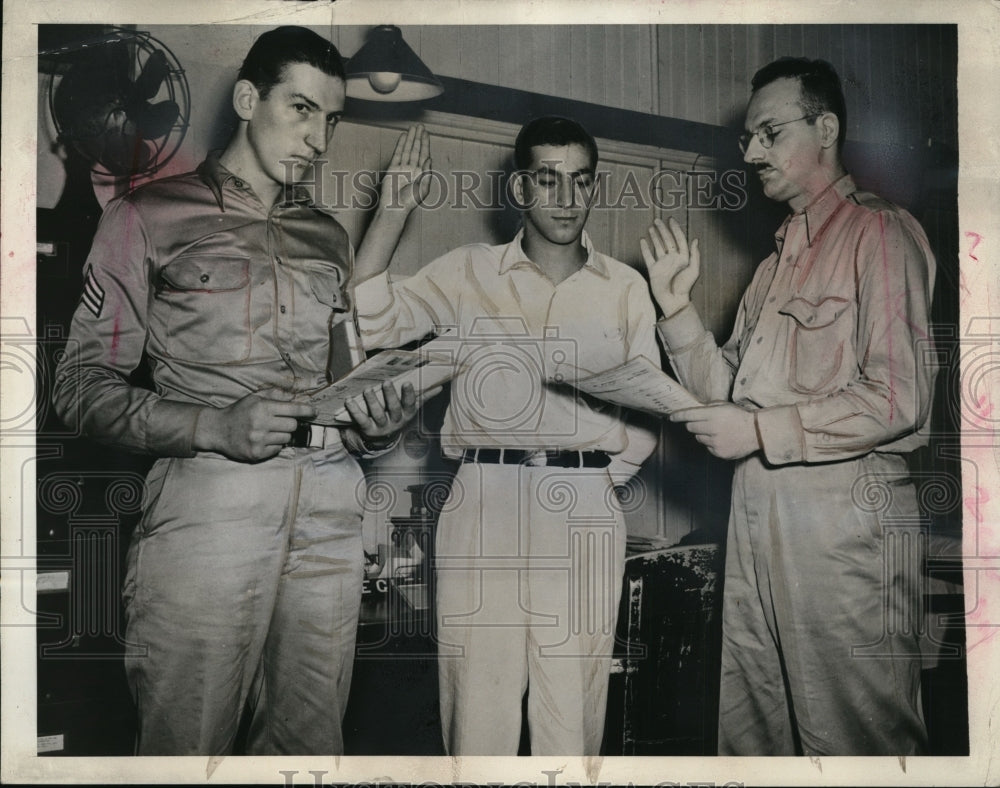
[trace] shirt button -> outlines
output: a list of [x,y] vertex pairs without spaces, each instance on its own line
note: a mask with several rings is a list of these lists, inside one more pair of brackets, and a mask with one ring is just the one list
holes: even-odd
[[202,274],[200,278],[201,283],[206,283],[208,282],[210,278],[208,274]]
[[741,386],[745,386],[747,382],[748,378],[746,377],[745,377],[740,380],[740,384]]
[[758,336],[756,340],[756,344],[760,344],[763,340],[763,338],[762,336]]
[[280,265],[282,262],[282,260],[280,256],[276,256],[275,258],[275,262]]
[[287,313],[286,312],[286,307],[285,305],[281,305],[280,308],[280,312],[283,314]]

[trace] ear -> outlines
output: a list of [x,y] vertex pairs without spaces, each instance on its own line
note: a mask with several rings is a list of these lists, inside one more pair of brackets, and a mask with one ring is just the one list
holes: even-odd
[[839,134],[839,120],[834,112],[826,112],[819,118],[818,123],[821,135],[821,141],[824,148],[836,147]]
[[519,171],[514,173],[511,186],[514,198],[518,207],[522,208],[527,205],[524,183],[525,179],[530,176],[524,171]]
[[255,85],[248,80],[238,80],[234,86],[233,93],[233,105],[236,112],[240,119],[245,121],[249,121],[253,114],[256,103],[260,100],[259,93]]

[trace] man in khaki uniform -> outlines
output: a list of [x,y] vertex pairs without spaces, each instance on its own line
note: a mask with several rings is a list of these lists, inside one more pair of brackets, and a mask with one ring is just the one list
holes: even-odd
[[[719,730],[720,755],[905,755],[922,753],[926,739],[920,701],[920,660],[912,618],[918,609],[918,561],[904,563],[893,557],[885,528],[891,522],[914,525],[920,516],[905,456],[927,440],[916,432],[927,421],[935,373],[919,349],[928,332],[935,263],[923,230],[907,212],[857,188],[840,161],[845,128],[844,100],[837,75],[827,62],[783,58],[757,72],[740,144],[746,162],[756,169],[767,197],[787,203],[792,212],[775,234],[776,249],[760,266],[742,299],[731,338],[719,348],[690,303],[690,291],[700,271],[697,240],[689,248],[679,225],[657,223],[642,244],[654,295],[665,313],[658,327],[677,375],[708,406],[674,414],[714,455],[736,461],[724,588],[722,679]],[[870,496],[873,484],[886,497]]]
[[[341,722],[350,685],[363,573],[361,528],[364,477],[355,458],[383,452],[416,407],[413,389],[384,389],[384,405],[369,391],[365,407],[351,402],[354,425],[341,429],[309,425],[314,409],[294,401],[295,395],[341,376],[363,358],[354,328],[350,291],[354,255],[345,230],[297,184],[326,149],[345,102],[344,70],[338,52],[328,41],[306,28],[284,27],[263,34],[248,52],[232,95],[240,126],[222,155],[210,157],[194,172],[150,183],[108,204],[88,258],[84,289],[53,396],[60,417],[94,439],[158,457],[147,478],[147,505],[130,547],[126,582],[126,668],[139,716],[138,755],[222,755],[231,752],[244,708],[251,706],[248,748],[254,754],[336,754],[342,752]],[[155,391],[135,386],[128,379],[148,353]],[[420,157],[411,132],[406,155]]]

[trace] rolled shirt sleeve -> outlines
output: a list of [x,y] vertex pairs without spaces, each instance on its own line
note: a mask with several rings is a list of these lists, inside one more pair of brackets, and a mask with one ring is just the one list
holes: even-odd
[[440,327],[454,325],[457,321],[457,304],[460,296],[454,291],[454,284],[472,276],[465,265],[460,249],[430,263],[412,276],[396,282],[390,282],[387,272],[373,277],[358,285],[355,292],[362,342],[366,350],[400,346],[423,337]]

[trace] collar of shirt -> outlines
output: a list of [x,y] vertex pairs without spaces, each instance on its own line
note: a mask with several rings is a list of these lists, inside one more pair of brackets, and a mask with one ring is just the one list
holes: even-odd
[[[541,271],[540,267],[526,256],[521,243],[524,233],[523,227],[510,243],[506,245],[501,254],[498,273],[503,275],[516,265],[525,263]],[[587,253],[587,258],[583,267],[590,269],[605,279],[610,279],[610,273],[606,264],[601,255],[594,248],[585,230],[581,237],[581,242]]]
[[[200,164],[196,170],[199,176],[211,190],[222,212],[225,212],[224,187],[230,186],[240,190],[253,192],[251,185],[235,175],[220,163],[220,152],[213,152]],[[292,184],[285,187],[284,195],[281,204],[299,204],[312,205],[312,198],[308,191],[299,184]]]
[[778,252],[781,252],[785,238],[792,223],[802,222],[804,226],[807,246],[811,246],[819,237],[827,222],[843,201],[858,189],[849,174],[845,174],[826,188],[803,209],[788,216],[775,233],[775,241]]

